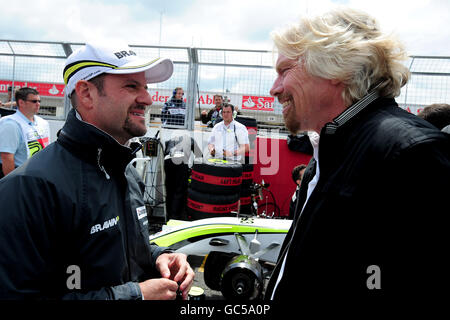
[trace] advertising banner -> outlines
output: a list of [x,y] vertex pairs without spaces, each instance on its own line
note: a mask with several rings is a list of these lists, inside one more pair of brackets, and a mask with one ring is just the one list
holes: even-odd
[[[14,81],[14,89],[18,88],[27,87],[33,88],[37,90],[41,96],[60,97],[64,97],[64,90],[65,84],[53,83],[30,82],[18,81]],[[12,87],[12,81],[6,80],[0,80],[0,93],[7,93],[8,87]]]
[[243,95],[242,98],[242,109],[245,110],[266,111],[274,111],[274,97],[260,96],[251,96]]

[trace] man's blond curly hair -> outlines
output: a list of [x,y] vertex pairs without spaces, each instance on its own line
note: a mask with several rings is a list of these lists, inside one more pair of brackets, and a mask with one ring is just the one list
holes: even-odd
[[363,97],[375,86],[380,84],[379,90],[382,97],[395,97],[399,95],[401,87],[408,81],[410,74],[408,68],[401,62],[407,59],[407,55],[403,46],[394,36],[384,34],[380,31],[377,21],[366,13],[352,9],[342,7],[331,11],[321,16],[310,18],[306,17],[301,18],[299,22],[281,31],[274,31],[271,35],[278,50],[282,54],[291,59],[298,59],[311,75],[327,79],[341,80],[347,86],[343,93],[345,104],[350,105]]

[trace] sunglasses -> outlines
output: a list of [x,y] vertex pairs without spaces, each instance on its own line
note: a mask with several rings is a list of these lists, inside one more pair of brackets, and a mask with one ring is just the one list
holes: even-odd
[[38,103],[39,102],[40,104],[41,100],[37,99],[33,99],[35,100],[24,100],[26,101],[34,103]]

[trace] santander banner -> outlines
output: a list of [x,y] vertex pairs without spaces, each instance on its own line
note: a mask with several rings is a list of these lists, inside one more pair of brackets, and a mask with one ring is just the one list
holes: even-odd
[[[64,97],[64,90],[65,84],[52,83],[30,82],[18,81],[14,81],[14,87],[17,88],[28,87],[36,89],[42,97],[43,96]],[[12,87],[12,81],[0,80],[0,93],[7,93],[8,87]]]
[[266,111],[274,111],[274,97],[260,96],[249,96],[243,95],[242,98],[242,109],[245,110]]
[[[274,97],[266,96],[255,96],[227,93],[227,97],[230,103],[234,104],[235,106],[244,110],[261,111],[274,111]],[[40,82],[18,81],[14,81],[14,88],[29,87],[38,90],[41,96],[63,98],[65,85],[61,83],[48,83]],[[150,88],[149,92],[153,100],[154,106],[162,106],[165,102],[169,101],[172,95],[172,90],[168,89],[154,89]],[[208,92],[201,92],[196,102],[196,107],[206,108],[211,108],[215,106],[214,97],[214,93]],[[422,111],[425,105],[409,105],[399,104],[401,108],[416,115]],[[8,92],[8,88],[12,86],[12,80],[0,80],[0,93],[4,94]],[[184,99],[185,103],[187,100],[185,97]]]

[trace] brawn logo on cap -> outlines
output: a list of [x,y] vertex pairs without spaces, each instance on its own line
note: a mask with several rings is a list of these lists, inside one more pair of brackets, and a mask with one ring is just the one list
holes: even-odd
[[106,45],[89,43],[75,51],[67,58],[63,72],[63,77],[66,84],[65,92],[69,97],[74,90],[77,82],[81,80],[87,81],[103,73],[114,74],[126,74],[144,72],[147,83],[153,83],[165,81],[173,74],[173,64],[170,59],[162,58],[156,58],[152,59],[144,58],[139,58],[136,52],[132,50],[128,45],[108,43]]
[[127,56],[136,56],[136,53],[134,51],[130,50],[129,51],[125,51],[115,52],[114,55],[119,59],[120,59]]

